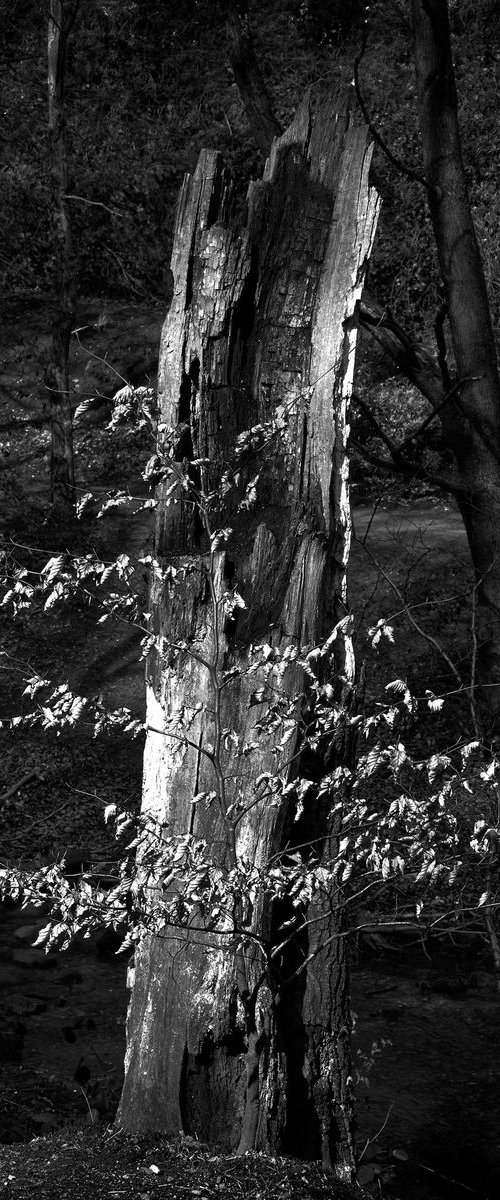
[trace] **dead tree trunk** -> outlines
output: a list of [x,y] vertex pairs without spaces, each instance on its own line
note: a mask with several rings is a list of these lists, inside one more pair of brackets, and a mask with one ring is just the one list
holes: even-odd
[[67,506],[75,504],[75,489],[72,418],[69,383],[69,348],[75,313],[73,268],[70,224],[66,201],[67,185],[67,156],[64,109],[64,83],[67,42],[78,10],[78,0],[50,0],[48,34],[49,158],[55,240],[57,298],[53,320],[51,356],[45,375],[45,381],[49,396],[51,420],[51,501]]
[[[346,102],[315,105],[308,96],[284,136],[275,140],[261,182],[250,185],[246,224],[239,229],[230,220],[230,185],[219,155],[203,152],[195,173],[185,179],[178,206],[172,265],[174,295],[161,340],[159,461],[171,465],[158,489],[157,556],[162,570],[152,583],[151,608],[156,643],[149,664],[143,815],[157,818],[167,844],[162,893],[156,871],[156,900],[149,903],[156,932],[144,935],[136,954],[135,977],[128,1017],[126,1075],[118,1117],[121,1125],[176,1134],[181,1130],[240,1151],[259,1148],[319,1158],[346,1179],[353,1170],[349,1081],[350,1018],[340,896],[330,876],[340,819],[330,791],[310,802],[298,818],[294,780],[308,770],[314,780],[314,751],[307,744],[307,724],[312,719],[301,657],[346,615],[346,564],[351,540],[346,459],[347,409],[353,372],[357,306],[376,224],[378,200],[367,182],[371,152],[365,128],[352,128]],[[272,872],[286,869],[287,857],[323,870],[327,895],[316,892],[294,909],[286,890],[278,901]],[[196,910],[182,910],[189,888],[173,887],[169,861],[176,846],[188,877],[206,885],[206,876],[231,898],[230,909],[215,916],[201,899]],[[348,695],[353,684],[352,652],[345,623],[337,634],[337,678],[332,681],[337,698]],[[240,448],[236,500],[232,490],[235,442]],[[202,855],[205,884],[196,875],[193,855]],[[349,753],[329,748],[338,763]],[[244,495],[256,493],[250,508]]]

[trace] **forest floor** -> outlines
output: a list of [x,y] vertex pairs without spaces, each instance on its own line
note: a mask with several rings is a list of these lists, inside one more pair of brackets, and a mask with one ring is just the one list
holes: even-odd
[[190,1200],[215,1200],[229,1196],[243,1200],[361,1200],[363,1193],[331,1179],[314,1164],[252,1154],[241,1157],[219,1154],[213,1148],[201,1145],[189,1137],[169,1141],[152,1137],[131,1137],[109,1128],[67,1126],[61,1134],[21,1146],[0,1149],[0,1167],[5,1169],[2,1193],[17,1200],[75,1200],[155,1200]]
[[[0,958],[5,986],[0,1008],[0,1161],[5,1193],[20,1197],[119,1196],[211,1197],[228,1191],[248,1198],[332,1196],[318,1168],[255,1156],[242,1160],[216,1154],[187,1137],[177,1143],[121,1136],[110,1125],[119,1095],[125,1041],[126,967],[110,937],[100,936],[62,953],[43,954],[30,944],[43,917],[5,904],[0,912]],[[361,1180],[374,1196],[403,1200],[497,1196],[500,1182],[500,1083],[491,1051],[500,1036],[500,1008],[488,948],[479,934],[457,945],[450,940],[415,943],[377,934],[353,940],[353,998]],[[65,852],[93,862],[119,857],[102,818],[106,804],[139,806],[143,746],[116,733],[101,741],[82,725],[58,737],[36,727],[20,730],[10,728],[7,719],[31,706],[23,692],[26,674],[36,670],[89,695],[100,692],[108,704],[144,714],[143,667],[138,658],[139,632],[96,623],[92,610],[76,605],[48,616],[39,608],[17,622],[5,616],[2,632],[0,717],[8,723],[2,733],[0,832],[3,862],[39,864],[59,860]],[[441,642],[466,672],[471,622],[471,586],[464,535],[459,515],[439,502],[384,495],[374,505],[355,508],[350,597],[356,617],[358,654],[368,661],[367,699],[376,697],[387,682],[403,675],[417,692],[446,689],[451,681]],[[151,548],[151,518],[141,510],[140,462],[151,452],[145,437],[112,445],[103,432],[111,410],[109,395],[126,378],[137,384],[153,380],[162,313],[156,309],[130,316],[129,306],[86,305],[74,351],[72,378],[76,402],[94,397],[77,428],[76,447],[80,491],[96,486],[104,494],[125,482],[138,500],[134,514],[116,508],[85,525],[80,545],[93,545],[106,560],[123,551],[133,556]],[[6,553],[31,564],[77,535],[54,527],[47,516],[48,435],[44,426],[43,366],[48,347],[48,316],[42,304],[27,314],[19,304],[8,316],[0,349],[0,428],[3,432],[0,529]],[[451,700],[451,714],[424,718],[419,735],[424,743],[450,721],[454,731],[468,720],[460,705]],[[385,639],[374,654],[365,631],[382,616],[394,627],[394,644]]]

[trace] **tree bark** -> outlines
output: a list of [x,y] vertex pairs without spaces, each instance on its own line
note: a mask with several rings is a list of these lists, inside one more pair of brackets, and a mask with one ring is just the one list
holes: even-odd
[[75,487],[72,420],[69,381],[69,348],[75,313],[74,282],[70,222],[66,203],[67,183],[67,154],[64,105],[65,60],[68,39],[78,10],[79,0],[50,0],[48,35],[49,156],[55,242],[57,296],[52,331],[51,358],[45,373],[45,383],[49,394],[51,421],[51,460],[50,475],[51,501],[67,507],[75,505]]
[[412,0],[416,73],[425,176],[428,184],[428,199],[446,297],[459,388],[453,404],[442,409],[442,427],[456,459],[462,492],[457,498],[465,525],[475,572],[478,593],[480,622],[477,634],[482,649],[478,659],[481,682],[491,685],[484,698],[497,725],[500,709],[500,380],[484,274],[470,209],[466,179],[462,159],[447,3],[443,0]]
[[[128,1018],[126,1072],[118,1119],[125,1127],[188,1133],[242,1152],[258,1148],[320,1158],[343,1178],[353,1176],[349,994],[340,897],[331,882],[326,897],[313,896],[296,917],[295,940],[284,941],[283,906],[271,901],[264,885],[269,868],[293,848],[328,872],[339,831],[331,794],[297,816],[297,797],[282,790],[302,771],[299,725],[307,719],[307,688],[294,653],[316,644],[346,612],[346,574],[350,537],[347,456],[347,409],[352,381],[358,303],[377,218],[378,201],[367,180],[371,153],[366,129],[351,127],[347,102],[315,105],[308,95],[289,129],[273,145],[262,180],[249,186],[246,226],[240,230],[230,223],[231,191],[220,156],[203,151],[193,177],[186,177],[179,199],[172,263],[175,295],[162,333],[159,370],[160,458],[174,445],[180,483],[177,498],[168,480],[158,486],[156,552],[160,563],[178,571],[174,590],[159,578],[152,584],[151,605],[156,645],[148,663],[148,731],[145,755],[143,813],[155,816],[170,836],[195,838],[206,848],[212,873],[245,879],[225,927],[187,923],[145,935],[139,946]],[[256,507],[246,510],[227,497],[218,524],[233,527],[227,549],[208,539],[208,508],[187,502],[190,486],[206,495],[219,492],[221,476],[234,459],[234,441],[252,427],[259,446],[242,457],[240,491],[258,471]],[[337,636],[337,694],[351,694],[354,661],[347,630]],[[290,738],[276,751],[282,734],[266,726],[275,696],[287,706]],[[246,604],[236,620],[224,613],[224,595],[236,585]],[[269,665],[256,666],[254,646],[265,642]],[[286,671],[272,666],[287,649],[292,654]],[[193,795],[211,791],[214,800],[192,806]],[[278,437],[267,433],[277,421]],[[346,761],[346,744],[336,760]],[[278,774],[283,787],[272,792]]]

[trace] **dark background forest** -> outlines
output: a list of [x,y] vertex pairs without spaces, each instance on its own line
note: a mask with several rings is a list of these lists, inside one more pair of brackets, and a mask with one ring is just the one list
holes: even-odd
[[[224,5],[200,2],[169,5],[130,3],[84,4],[68,49],[66,95],[70,179],[68,192],[75,197],[71,211],[76,270],[80,296],[154,299],[165,303],[176,195],[185,172],[193,169],[202,146],[218,147],[234,173],[241,194],[262,165],[228,61]],[[3,6],[2,83],[2,283],[6,297],[50,296],[53,286],[50,200],[46,168],[46,111],[45,10],[26,1]],[[314,84],[327,90],[352,80],[354,59],[359,54],[364,8],[361,4],[295,3],[260,3],[251,14],[256,53],[282,125],[287,125],[304,90]],[[498,88],[498,13],[494,0],[469,5],[465,0],[450,5],[464,154],[471,197],[496,325],[500,317],[496,240],[496,168],[499,132],[493,100]],[[370,289],[422,335],[432,325],[440,298],[423,189],[394,170],[378,146],[373,169],[384,202],[370,272]],[[404,2],[370,3],[368,41],[361,68],[362,90],[370,117],[394,155],[409,168],[419,169],[419,141],[409,17]]]
[[[72,404],[84,410],[75,425],[77,495],[120,488],[145,496],[140,470],[152,449],[143,426],[109,444],[110,397],[124,381],[154,387],[160,330],[171,296],[170,260],[178,187],[204,147],[220,149],[233,174],[241,210],[249,181],[261,174],[264,159],[250,127],[230,62],[226,4],[204,0],[144,4],[137,0],[83,0],[68,45],[65,82],[70,220],[78,334],[71,344]],[[376,933],[356,939],[355,1006],[365,1024],[360,1083],[364,1182],[377,1195],[415,1197],[493,1194],[499,1166],[492,1128],[500,1103],[494,1072],[486,1072],[487,1049],[498,1023],[489,989],[494,988],[491,955],[479,937],[468,956],[449,942],[431,950],[433,970],[420,946],[403,947],[407,965],[398,976],[402,946]],[[45,372],[57,284],[52,195],[47,162],[47,10],[34,0],[1,1],[2,110],[0,192],[2,315],[0,382],[2,533],[6,557],[32,569],[39,551],[97,548],[104,558],[150,549],[147,511],[97,520],[91,503],[82,529],[50,512]],[[109,859],[111,851],[101,812],[108,803],[140,803],[142,745],[111,729],[104,745],[78,726],[61,734],[9,726],[13,713],[29,711],[24,687],[34,671],[142,716],[142,670],[137,632],[110,627],[96,634],[94,608],[76,602],[54,616],[37,609],[13,621],[7,609],[2,644],[3,719],[2,863]],[[360,336],[352,420],[352,489],[355,530],[365,531],[370,507],[394,515],[380,530],[370,564],[354,549],[350,593],[360,627],[412,604],[421,606],[419,620],[461,670],[469,655],[471,571],[454,502],[436,481],[450,466],[449,451],[438,433],[412,447],[419,474],[389,472],[380,466],[386,444],[406,438],[426,414],[422,398],[364,331]],[[6,1036],[3,1141],[14,1144],[56,1127],[62,1117],[76,1121],[72,1143],[86,1156],[94,1126],[80,1132],[81,1112],[106,1123],[117,1106],[123,1045],[124,968],[104,938],[87,958],[55,967],[64,979],[47,1004],[54,1022],[34,1033],[28,1019],[37,1000],[22,1000],[19,979],[12,977],[4,1015]],[[500,331],[499,198],[500,128],[496,103],[500,85],[500,17],[496,0],[451,0],[450,14],[465,168],[497,341]],[[271,0],[250,5],[254,49],[281,126],[286,127],[307,87],[326,94],[350,83],[363,41],[366,6],[316,0]],[[383,203],[368,278],[370,293],[437,359],[436,322],[444,302],[425,189],[395,165],[377,143],[371,170]],[[403,0],[371,1],[358,78],[364,104],[381,139],[403,167],[419,172],[421,157],[409,7]],[[390,678],[406,674],[415,688],[439,693],[451,684],[444,656],[414,631],[368,658],[367,696],[376,696]],[[94,1034],[83,974],[102,1002],[102,988],[121,994],[120,1029]],[[422,1122],[409,1105],[385,1136],[379,1132],[396,1096],[417,1089],[424,1111],[434,1086],[433,1061],[443,1104]],[[415,734],[424,748],[437,729],[443,745],[468,723],[467,705],[463,697]],[[29,936],[13,941],[25,918],[9,915],[5,958],[32,973],[40,969]],[[22,1045],[38,1037],[60,1038],[64,1050],[55,1084],[36,1054],[23,1058]],[[460,1158],[465,1118],[449,1114],[454,1089],[473,1087],[476,1059],[479,1081],[470,1116],[474,1133]],[[374,1102],[368,1085],[390,1037],[396,1047]],[[280,1180],[237,1178],[241,1194],[279,1194]],[[179,1182],[195,1169],[185,1145],[173,1173]],[[204,1195],[228,1184],[222,1170],[216,1183],[207,1164]],[[19,1092],[12,1081],[21,1061],[33,1072]],[[314,1184],[296,1180],[291,1194],[314,1194]],[[418,1006],[439,1007],[432,1030]],[[140,1162],[159,1161],[157,1148],[147,1144]],[[121,1173],[130,1171],[130,1147],[122,1148]],[[462,1039],[475,1023],[480,1043]],[[414,1057],[423,1056],[429,1065],[421,1077]],[[65,997],[65,1012],[54,1008],[54,994]],[[412,1021],[422,1049],[412,1050]],[[411,1141],[412,1120],[425,1133]],[[390,1006],[395,987],[405,998]]]

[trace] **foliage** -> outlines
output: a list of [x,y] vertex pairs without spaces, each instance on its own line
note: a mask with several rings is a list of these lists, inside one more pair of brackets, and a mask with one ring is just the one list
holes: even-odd
[[[255,680],[250,703],[255,706],[254,741],[240,746],[236,730],[215,725],[213,745],[203,750],[213,766],[213,788],[192,795],[192,806],[219,807],[233,852],[223,864],[209,841],[191,834],[173,835],[150,815],[108,808],[105,813],[125,851],[111,877],[89,868],[78,881],[66,878],[63,862],[31,872],[4,867],[0,877],[2,894],[49,909],[51,917],[37,944],[65,946],[78,933],[87,937],[97,925],[119,929],[126,945],[134,944],[146,929],[160,934],[167,927],[192,928],[198,923],[216,938],[248,940],[248,911],[264,901],[285,903],[286,914],[273,942],[259,941],[270,972],[280,969],[284,949],[302,927],[311,900],[334,901],[345,913],[345,933],[378,924],[438,932],[474,928],[498,908],[496,874],[500,826],[498,789],[499,757],[476,741],[462,739],[450,749],[440,747],[437,735],[431,753],[422,757],[411,751],[411,737],[421,711],[439,715],[445,700],[429,690],[417,701],[403,678],[387,685],[387,698],[360,709],[338,672],[337,644],[350,630],[350,618],[344,618],[318,646],[275,645],[265,641],[254,646],[247,666],[222,669],[217,641],[207,662],[186,642],[171,644],[174,654],[193,655],[208,668],[215,714],[226,682],[242,669]],[[126,554],[106,563],[93,554],[73,555],[52,555],[38,572],[4,558],[4,608],[21,615],[37,604],[49,615],[61,603],[92,605],[100,621],[115,618],[140,627],[144,656],[158,643],[141,604],[137,573],[145,569],[173,593],[181,586],[184,568],[179,562],[162,567],[151,555],[134,566]],[[216,611],[229,621],[245,603],[234,584],[219,600],[214,588],[218,552],[231,541],[232,528],[212,523],[227,516],[229,496],[250,507],[260,486],[254,459],[282,434],[287,413],[280,408],[268,424],[254,427],[239,435],[232,466],[226,463],[220,491],[208,488],[207,463],[192,464],[202,475],[197,483],[173,457],[177,435],[161,429],[160,449],[146,469],[146,476],[162,480],[165,501],[178,504],[180,491],[197,510],[206,535],[205,569],[214,607],[214,628],[221,628]],[[125,710],[107,712],[99,698],[89,699],[34,674],[26,679],[25,695],[35,701],[33,711],[10,722],[18,730],[36,723],[57,733],[83,719],[93,722],[95,737],[117,727],[136,737],[144,727]],[[285,850],[257,865],[238,850],[238,829],[256,803],[291,810],[297,835],[291,833]],[[327,802],[336,829],[327,866],[313,841],[300,842],[305,816]],[[129,420],[149,423],[153,420],[149,390],[125,388],[118,391],[110,430]],[[225,804],[223,789],[227,749],[236,746],[242,765],[242,784],[231,807]],[[194,711],[174,711],[162,735],[188,747]],[[252,759],[271,736],[275,770],[253,778]],[[382,617],[369,633],[373,645],[394,636],[391,625]],[[352,766],[335,766],[335,748],[347,743],[353,747]],[[299,683],[292,695],[282,684],[292,669]],[[297,767],[290,775],[290,754]]]
[[[313,846],[306,856],[290,848],[282,855],[274,854],[261,868],[241,857],[226,869],[215,863],[211,844],[189,834],[175,837],[149,816],[107,808],[106,819],[114,821],[117,839],[132,834],[115,875],[97,878],[91,867],[76,883],[67,879],[61,864],[42,868],[33,873],[4,868],[1,873],[2,892],[13,899],[50,908],[52,916],[36,944],[65,947],[78,932],[88,936],[97,926],[119,929],[127,945],[135,944],[146,929],[160,934],[167,925],[186,929],[198,921],[207,929],[230,940],[238,933],[245,938],[245,929],[230,919],[242,902],[255,904],[258,897],[291,902],[291,915],[279,931],[279,945],[264,947],[271,966],[295,932],[313,895],[324,896],[326,905],[333,889],[346,912],[348,932],[384,927],[420,930],[422,935],[481,929],[482,910],[495,913],[498,906],[497,870],[500,823],[498,787],[499,759],[494,754],[487,759],[478,743],[461,744],[450,754],[435,752],[425,760],[414,760],[401,741],[387,740],[386,733],[398,724],[404,711],[416,707],[402,680],[403,699],[382,706],[372,715],[350,719],[363,745],[354,777],[346,780],[345,772],[333,771],[316,780],[301,776],[290,785],[280,773],[255,779],[251,795],[226,815],[235,827],[257,798],[273,805],[292,800],[297,821],[305,808],[327,795],[333,809],[342,812],[338,843],[328,869],[318,863]],[[308,733],[308,745],[317,749],[317,739],[338,734],[342,716],[312,672],[312,690],[316,695],[318,728]],[[272,716],[277,757],[296,731],[288,706],[280,713],[278,703]],[[62,712],[54,693],[50,721],[73,723],[81,714],[78,698]],[[129,714],[95,714],[96,733],[101,733],[106,721],[121,721],[132,732]],[[216,790],[193,795],[192,804],[207,807],[217,803]],[[189,713],[184,715],[174,734],[181,743],[188,740]],[[258,661],[269,665],[268,648],[263,646]],[[351,784],[349,801],[343,800],[346,782]],[[241,753],[248,759],[253,747],[244,746]],[[311,659],[302,660],[309,673]],[[229,728],[223,738],[235,736]],[[267,674],[272,679],[276,662]],[[434,696],[425,703],[436,705]]]

